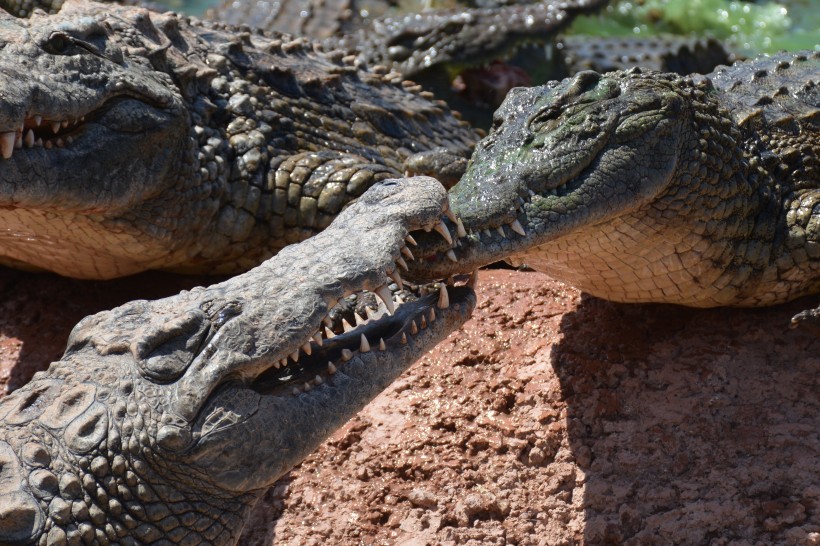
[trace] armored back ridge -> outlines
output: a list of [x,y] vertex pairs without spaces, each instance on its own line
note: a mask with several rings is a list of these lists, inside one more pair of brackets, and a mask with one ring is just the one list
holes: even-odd
[[284,35],[263,36],[228,27],[135,8],[69,0],[57,15],[2,20],[0,63],[5,77],[0,87],[5,99],[0,108],[0,193],[3,261],[81,278],[111,278],[151,268],[226,273],[249,269],[283,247],[324,229],[341,209],[373,183],[405,172],[438,174],[443,163],[457,179],[474,143],[474,131],[451,115],[448,108],[394,74],[374,73],[358,68],[340,52],[318,53],[311,42]]

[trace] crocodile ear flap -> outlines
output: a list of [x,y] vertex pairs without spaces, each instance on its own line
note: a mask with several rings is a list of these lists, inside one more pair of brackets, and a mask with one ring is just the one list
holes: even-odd
[[130,349],[140,372],[145,378],[158,383],[169,383],[179,378],[184,372],[199,352],[210,330],[211,323],[201,310],[193,310],[182,316],[175,317],[160,324],[153,323],[148,325],[134,336]]

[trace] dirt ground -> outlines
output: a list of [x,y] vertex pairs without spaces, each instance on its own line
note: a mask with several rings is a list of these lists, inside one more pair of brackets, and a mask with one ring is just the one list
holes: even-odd
[[[496,270],[480,273],[479,305],[472,320],[435,349],[266,494],[256,508],[241,545],[598,545],[820,545],[820,339],[787,328],[792,313],[818,302],[811,298],[775,308],[695,310],[662,305],[620,305],[588,297],[541,274]],[[0,270],[0,383],[14,389],[61,354],[69,329],[83,315],[137,297],[159,297],[190,285],[192,280],[153,274],[113,283],[87,283]]]

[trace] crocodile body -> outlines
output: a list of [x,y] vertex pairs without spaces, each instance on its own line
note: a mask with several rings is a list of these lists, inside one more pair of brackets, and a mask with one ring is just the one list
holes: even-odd
[[470,287],[450,287],[399,305],[393,311],[332,339],[324,338],[323,318],[347,294],[370,290],[383,297],[388,284],[394,282],[408,231],[436,226],[447,202],[446,191],[435,179],[420,177],[378,183],[338,216],[328,229],[308,241],[289,247],[259,267],[223,283],[154,301],[137,301],[86,318],[73,329],[64,357],[0,402],[0,543],[5,545],[126,544],[235,544],[251,506],[275,481],[396,378],[418,356],[466,320],[476,301]]
[[59,14],[21,19],[0,17],[0,68],[4,75],[0,90],[5,100],[0,105],[0,205],[0,251],[3,263],[39,268],[78,278],[111,278],[149,269],[225,273],[248,270],[283,247],[324,229],[341,209],[376,181],[410,172],[444,174],[450,168],[456,180],[475,142],[474,130],[453,116],[447,107],[396,74],[363,70],[340,52],[317,53],[311,42],[283,35],[263,36],[165,13],[75,0],[66,2]]
[[602,75],[591,71],[538,88],[514,90],[495,114],[495,128],[477,147],[463,180],[450,191],[453,209],[460,218],[457,265],[429,243],[416,265],[419,275],[447,275],[509,256],[605,299],[626,302],[666,302],[698,307],[769,305],[820,292],[820,52],[784,53],[723,67],[705,76],[687,77],[635,69]]

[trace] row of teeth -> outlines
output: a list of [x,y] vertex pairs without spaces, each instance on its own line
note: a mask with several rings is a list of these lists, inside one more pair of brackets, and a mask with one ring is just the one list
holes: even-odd
[[[401,333],[400,343],[405,346],[408,342],[408,334],[412,336],[417,334],[437,319],[435,308],[430,308],[426,315],[422,314],[418,320],[412,320],[407,331]],[[305,382],[302,387],[292,387],[292,394],[297,395],[308,391],[315,386],[321,385],[324,381],[321,375],[317,374],[314,379]],[[439,295],[436,308],[446,310],[449,306],[449,296],[445,283],[440,283],[439,288]],[[360,336],[359,354],[367,353],[373,351],[373,345],[363,332]],[[344,347],[341,351],[341,358],[344,363],[353,359],[355,355],[354,351]],[[334,375],[338,369],[334,362],[328,361],[326,370],[328,375]],[[379,338],[375,348],[380,352],[387,350],[386,344],[383,338]],[[305,353],[310,355],[312,351],[312,342],[307,342],[302,347]],[[322,346],[322,335],[318,333],[313,336],[313,340],[318,346]],[[288,357],[273,365],[278,369],[288,364]],[[298,362],[299,354],[299,349],[289,357]],[[475,277],[471,277],[470,283],[475,283]],[[329,329],[325,328],[326,332],[333,336]],[[390,305],[387,312],[392,313]]]
[[[5,159],[10,159],[13,155],[14,150],[26,148],[42,147],[48,149],[55,147],[63,147],[73,141],[71,136],[44,139],[35,135],[34,129],[43,126],[42,116],[36,115],[25,119],[17,130],[12,131],[0,132],[0,154]],[[45,121],[55,135],[62,129],[73,127],[84,121],[84,116],[77,120]]]

